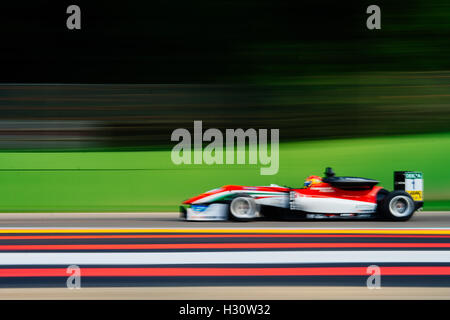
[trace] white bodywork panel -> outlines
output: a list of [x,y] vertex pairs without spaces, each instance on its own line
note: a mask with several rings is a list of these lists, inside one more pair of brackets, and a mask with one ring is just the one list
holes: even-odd
[[[376,203],[372,203],[361,201],[328,197],[318,197],[304,196],[297,193],[291,208],[291,209],[314,213],[372,213],[376,211]],[[269,197],[256,200],[256,203],[262,205],[266,205],[284,208],[290,208],[289,195],[287,194],[277,196]]]
[[[376,211],[376,203],[372,203],[363,201],[345,199],[329,197],[316,197],[306,196],[296,193],[291,209],[314,213],[372,213]],[[284,208],[290,208],[289,195],[287,194],[282,195],[269,197],[256,200],[256,203],[262,205],[266,205]]]
[[258,199],[255,200],[256,203],[260,205],[266,205],[284,208],[289,208],[289,198],[288,194],[282,194],[280,195],[274,196]]
[[186,210],[186,220],[205,221],[224,221],[228,219],[228,205],[220,203],[214,203],[207,206],[192,206]]
[[307,212],[318,213],[371,213],[376,211],[376,203],[372,203],[361,201],[344,199],[328,197],[316,197],[302,196],[297,194],[294,201],[293,205],[293,209]]

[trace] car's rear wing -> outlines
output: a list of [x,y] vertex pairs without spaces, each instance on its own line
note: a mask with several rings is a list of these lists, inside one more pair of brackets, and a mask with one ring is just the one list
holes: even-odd
[[414,201],[416,205],[416,209],[423,208],[423,173],[416,171],[394,171],[394,190],[400,190],[405,191],[410,194]]

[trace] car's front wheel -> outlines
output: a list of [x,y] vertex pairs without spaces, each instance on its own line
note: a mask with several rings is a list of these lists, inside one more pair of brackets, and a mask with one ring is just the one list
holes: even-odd
[[410,219],[413,215],[415,211],[415,205],[414,201],[410,195],[406,192],[402,191],[395,191],[391,192],[383,198],[380,204],[380,212],[383,217],[391,220],[398,221],[405,221]]
[[249,221],[255,219],[257,216],[256,204],[254,198],[240,196],[235,198],[231,201],[229,209],[230,209],[230,214],[233,219],[239,221]]

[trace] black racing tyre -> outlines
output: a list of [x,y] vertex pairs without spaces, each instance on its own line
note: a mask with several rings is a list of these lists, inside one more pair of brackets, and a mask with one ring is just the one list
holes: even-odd
[[376,213],[376,218],[385,219],[385,218],[382,212],[382,205],[383,201],[387,195],[391,192],[386,189],[383,188],[379,190],[376,195],[377,206]]
[[254,220],[257,216],[257,209],[255,201],[252,197],[248,196],[238,196],[231,200],[229,207],[229,213],[232,220],[239,221],[249,221]]
[[376,196],[377,202],[378,207],[380,207],[381,203],[386,196],[390,193],[387,189],[382,188],[382,189],[379,190]]
[[380,202],[379,212],[382,217],[390,220],[399,221],[405,221],[410,219],[413,215],[415,211],[415,205],[414,201],[410,195],[406,191],[393,191],[386,195]]

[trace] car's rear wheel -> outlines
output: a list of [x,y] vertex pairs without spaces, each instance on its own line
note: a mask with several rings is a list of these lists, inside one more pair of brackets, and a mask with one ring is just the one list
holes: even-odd
[[402,191],[392,191],[382,199],[380,206],[380,212],[383,217],[391,220],[398,221],[404,221],[408,220],[413,216],[415,209],[415,205],[414,201],[410,195],[406,192]]
[[250,221],[256,218],[257,216],[256,204],[254,198],[248,197],[240,196],[235,198],[231,201],[229,209],[230,209],[230,214],[233,220],[240,221]]

